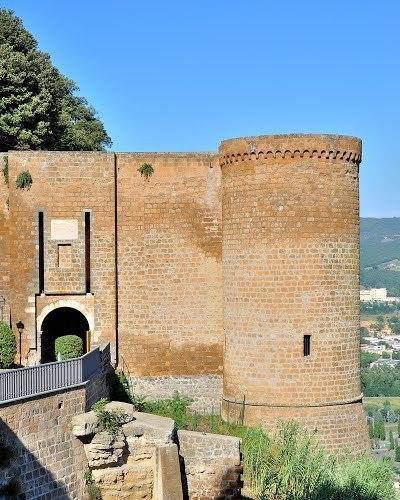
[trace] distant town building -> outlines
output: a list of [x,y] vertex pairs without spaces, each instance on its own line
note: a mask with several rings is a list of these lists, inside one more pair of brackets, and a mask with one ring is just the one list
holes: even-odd
[[370,302],[375,301],[392,303],[396,302],[400,302],[400,298],[396,297],[387,297],[387,288],[373,288],[369,289],[360,290],[360,298],[361,302]]
[[370,366],[371,368],[378,367],[386,367],[395,368],[400,364],[400,360],[384,359],[379,359],[376,361],[371,363]]

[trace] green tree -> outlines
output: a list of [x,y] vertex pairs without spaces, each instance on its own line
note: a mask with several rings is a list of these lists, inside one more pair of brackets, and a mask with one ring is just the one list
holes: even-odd
[[369,421],[368,424],[368,430],[369,438],[372,439],[373,439],[375,435],[374,428],[374,423],[371,421]]
[[16,341],[15,336],[11,328],[4,322],[0,322],[0,368],[9,368],[13,364],[15,357],[17,349],[16,348]]
[[388,416],[392,409],[391,404],[389,400],[385,400],[383,403],[383,404],[382,408],[380,412],[382,416],[387,423],[388,420]]
[[385,430],[384,421],[383,419],[378,419],[374,424],[374,432],[375,436],[374,437],[382,441],[386,439],[386,434]]
[[365,352],[361,352],[361,366],[364,367],[369,367],[371,363],[379,359],[379,355],[374,353]]
[[400,418],[399,416],[397,423],[397,432],[399,438],[400,435]]
[[396,443],[395,450],[395,460],[396,462],[400,462],[400,446],[397,444]]
[[390,397],[391,396],[400,396],[400,367],[397,366],[393,368],[386,366],[378,366],[380,367],[368,368],[364,368],[361,373],[362,389],[363,393],[367,396],[373,397],[382,396]]
[[65,360],[75,358],[82,356],[83,352],[83,342],[81,338],[75,335],[67,335],[56,338],[55,343],[55,350],[56,358],[61,357],[61,360]]
[[383,351],[381,357],[386,359],[390,359],[390,357],[391,357],[389,352],[387,351]]
[[394,450],[395,446],[394,438],[393,433],[393,432],[391,429],[389,432],[389,448],[390,450]]
[[400,332],[400,322],[398,321],[389,321],[389,325],[391,329],[394,334],[399,334]]
[[0,8],[0,151],[7,151],[12,149],[57,150],[102,150],[111,145],[111,141],[96,113],[85,99],[76,95],[78,89],[73,81],[61,74],[53,65],[49,55],[38,50],[36,40],[24,27],[20,19],[10,10]]
[[371,329],[375,331],[375,332],[379,332],[384,328],[385,324],[385,322],[382,316],[378,316],[377,319],[377,321],[375,323],[371,324]]

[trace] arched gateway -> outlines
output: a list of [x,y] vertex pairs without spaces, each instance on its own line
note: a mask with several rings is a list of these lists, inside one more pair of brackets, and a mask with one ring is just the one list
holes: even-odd
[[85,316],[79,311],[71,307],[60,307],[53,310],[47,314],[42,323],[41,332],[41,363],[56,361],[55,350],[55,342],[56,338],[66,335],[76,335],[83,340],[84,353],[87,351],[87,333],[89,330],[89,324]]

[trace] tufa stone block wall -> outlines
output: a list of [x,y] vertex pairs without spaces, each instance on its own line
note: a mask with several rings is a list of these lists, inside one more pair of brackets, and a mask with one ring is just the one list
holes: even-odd
[[193,402],[189,405],[191,410],[218,414],[220,410],[222,391],[222,375],[204,375],[196,376],[192,376],[136,377],[130,377],[129,384],[132,392],[136,395],[145,397],[149,400],[167,399],[172,397],[177,393],[191,398]]
[[[60,307],[64,300],[73,301],[93,326],[93,344],[111,340],[113,357],[135,382],[144,376],[142,388],[157,387],[163,393],[162,384],[189,387],[186,376],[207,388],[212,376],[224,375],[223,416],[237,419],[245,397],[245,421],[269,425],[277,418],[297,417],[323,429],[327,442],[339,442],[346,433],[345,418],[352,414],[359,430],[349,436],[350,448],[366,442],[365,426],[362,422],[358,331],[359,325],[358,170],[361,159],[361,140],[343,136],[301,134],[244,138],[223,141],[218,155],[203,153],[106,153],[10,152],[9,214],[4,209],[0,216],[1,288],[12,308],[11,324],[21,319],[25,325],[22,350],[22,361],[40,346],[40,322],[50,307]],[[38,297],[38,242],[37,211],[44,211],[45,231],[45,297]],[[91,296],[86,297],[84,285],[84,238],[83,211],[91,210]],[[73,219],[78,222],[78,238],[72,241],[55,240],[51,235],[52,219]],[[15,189],[15,178],[22,169],[31,171],[33,186],[23,190]],[[137,168],[150,162],[155,173],[146,181]],[[311,355],[303,356],[304,336],[310,336]],[[7,187],[0,181],[0,200],[7,197]],[[197,405],[209,405],[212,398],[201,397]],[[331,425],[326,418],[324,407],[332,409]],[[341,429],[327,431],[340,421]],[[58,248],[67,243],[71,248]]]
[[242,485],[241,476],[242,471],[240,445],[240,439],[235,437],[179,430],[178,435],[179,449],[184,473],[183,488],[188,498],[192,500],[212,500],[217,498],[230,499],[241,498],[241,489]]
[[[7,322],[9,321],[10,310],[9,306],[10,302],[10,272],[9,249],[9,211],[8,207],[9,203],[9,199],[8,186],[3,174],[4,173],[0,172],[0,301],[2,298],[6,301],[3,307],[0,302],[0,320],[2,319]],[[5,164],[4,162],[7,157],[6,153],[0,153],[0,169],[2,172]]]
[[[23,359],[29,350],[40,345],[40,325],[36,325],[36,299],[39,293],[38,254],[38,211],[44,211],[44,228],[45,294],[65,295],[68,299],[85,294],[84,229],[84,210],[92,211],[91,265],[92,291],[95,298],[94,311],[94,342],[110,342],[115,350],[116,317],[115,312],[115,273],[114,188],[114,156],[108,153],[52,152],[9,152],[10,178],[9,188],[10,204],[10,219],[9,246],[12,264],[11,275],[11,301],[13,322],[21,320],[25,325],[22,350]],[[52,219],[71,219],[78,222],[78,239],[64,240],[52,239],[51,224]],[[69,267],[60,267],[58,259],[58,244],[67,243],[71,246],[71,259]],[[34,181],[29,189],[16,189],[15,182],[17,175],[24,170],[29,170]]]
[[[222,347],[223,343],[222,314],[221,231],[221,174],[216,158],[208,154],[146,154],[117,154],[118,212],[118,306],[120,354],[130,373],[137,376],[222,374]],[[145,161],[153,166],[154,174],[146,181],[137,170]]]
[[[345,442],[352,449],[368,448],[361,403],[359,325],[359,228],[358,171],[362,145],[358,139],[334,136],[289,135],[237,139],[223,142],[219,151],[223,177],[223,228],[224,324],[225,332],[223,417],[237,419],[245,397],[245,423],[263,422],[266,426],[280,418],[297,418],[315,428],[321,428],[321,438],[334,447]],[[304,336],[310,336],[311,348],[309,355],[304,352]]]
[[82,445],[71,433],[71,418],[77,413],[85,410],[86,406],[85,391],[84,387],[57,393],[0,407],[0,434],[2,441],[14,451],[14,456],[9,467],[6,472],[5,482],[13,478],[19,483],[21,493],[27,499],[32,500],[46,498],[65,498],[79,499],[83,498],[84,486],[84,473],[86,460]]

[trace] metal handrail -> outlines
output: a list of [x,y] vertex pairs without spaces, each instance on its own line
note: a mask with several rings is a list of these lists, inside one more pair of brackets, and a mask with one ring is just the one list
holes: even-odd
[[84,384],[101,368],[101,356],[99,346],[80,357],[63,361],[58,361],[35,366],[15,369],[0,372],[0,405],[3,403],[35,396],[51,392]]

